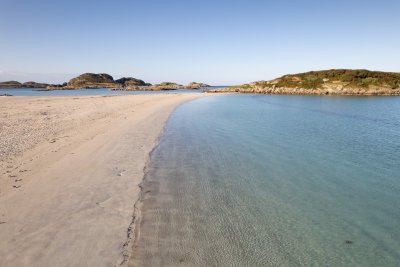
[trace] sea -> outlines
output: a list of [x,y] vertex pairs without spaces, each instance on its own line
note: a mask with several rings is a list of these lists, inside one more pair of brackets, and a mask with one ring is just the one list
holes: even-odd
[[169,119],[159,143],[151,154],[141,188],[140,215],[131,261],[132,265],[153,266],[400,266],[400,97],[365,97],[262,95],[239,94],[210,96],[191,101],[179,106]]
[[0,95],[7,94],[13,96],[78,96],[83,95],[81,96],[88,95],[119,95],[144,94],[177,93],[197,93],[203,90],[183,89],[171,90],[149,91],[131,90],[133,91],[116,90],[112,90],[108,88],[84,89],[62,90],[56,90],[42,91],[38,88],[0,88]]

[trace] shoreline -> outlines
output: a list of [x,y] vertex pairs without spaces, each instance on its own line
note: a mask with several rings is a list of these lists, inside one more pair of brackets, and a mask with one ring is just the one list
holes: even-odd
[[[4,264],[12,266],[40,266],[47,264],[60,266],[83,265],[100,266],[119,265],[128,261],[132,243],[130,233],[135,223],[135,204],[139,201],[140,185],[145,176],[146,167],[151,154],[159,143],[165,126],[171,114],[181,103],[211,94],[157,94],[155,95],[116,96],[108,97],[97,96],[63,97],[32,97],[4,98],[0,101],[7,102],[2,109],[23,106],[26,100],[25,112],[32,112],[31,117],[37,116],[38,110],[35,102],[29,107],[28,102],[44,101],[47,105],[62,109],[78,98],[81,103],[73,117],[86,110],[85,105],[95,102],[95,108],[105,109],[110,114],[93,114],[89,112],[83,116],[78,124],[46,136],[47,141],[34,144],[11,161],[9,155],[2,159],[1,164],[7,171],[1,173],[0,210],[0,231],[3,241],[0,245],[0,254]],[[13,109],[3,121],[11,121],[17,124],[18,110]],[[59,120],[57,112],[50,122]],[[87,127],[83,126],[84,121],[88,123]],[[80,131],[76,127],[86,128]],[[68,133],[65,138],[59,136]]]
[[231,87],[232,88],[220,88],[210,89],[206,92],[210,93],[219,94],[226,94],[230,93],[243,94],[271,95],[288,95],[311,96],[336,96],[340,97],[363,96],[367,97],[374,96],[400,96],[400,89],[390,93],[379,91],[371,91],[363,92],[366,90],[359,92],[347,92],[335,91],[324,89],[315,89],[293,88],[253,88],[247,89]]
[[133,247],[139,239],[140,235],[140,226],[142,217],[141,212],[143,201],[143,197],[145,193],[143,190],[143,184],[148,174],[149,166],[151,162],[151,157],[154,152],[159,146],[161,141],[167,125],[173,113],[182,105],[197,99],[198,98],[187,100],[176,105],[170,113],[165,121],[163,126],[154,143],[154,145],[147,155],[147,159],[143,168],[143,175],[141,180],[138,185],[139,191],[138,197],[134,203],[134,207],[133,211],[132,220],[127,230],[127,239],[123,246],[122,256],[122,260],[119,265],[126,267],[130,266],[131,262],[131,258],[133,251]]

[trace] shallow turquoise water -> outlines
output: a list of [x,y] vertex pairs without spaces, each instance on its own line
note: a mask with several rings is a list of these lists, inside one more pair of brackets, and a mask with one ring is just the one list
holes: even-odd
[[245,95],[222,95],[200,99],[181,105],[171,117],[159,145],[153,153],[143,187],[142,221],[140,227],[140,237],[133,252],[133,263],[153,266],[173,266],[179,265],[196,266],[400,266],[400,97],[344,97]]

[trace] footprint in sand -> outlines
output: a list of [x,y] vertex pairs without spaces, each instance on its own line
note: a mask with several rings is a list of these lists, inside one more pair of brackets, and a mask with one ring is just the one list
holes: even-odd
[[127,170],[121,169],[120,169],[116,167],[116,168],[113,169],[113,170],[117,177],[118,176],[120,177],[123,176],[126,171]]

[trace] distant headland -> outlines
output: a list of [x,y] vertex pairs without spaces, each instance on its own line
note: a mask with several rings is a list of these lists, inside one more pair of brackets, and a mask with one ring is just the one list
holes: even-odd
[[[220,88],[209,88],[205,91],[219,93],[228,92],[270,94],[322,95],[400,95],[400,73],[363,70],[343,69],[330,69],[332,70],[313,71],[302,73],[285,75],[276,79],[265,81],[258,81],[246,84]],[[34,82],[33,81],[22,83],[15,81],[0,82],[0,88],[38,88],[39,91],[108,88],[112,90],[150,90],[154,91],[163,90],[190,89],[197,89],[211,87],[203,83],[192,82],[187,85],[183,85],[172,82],[164,82],[154,85],[133,77],[125,77],[115,80],[111,75],[103,73],[98,74],[92,73],[84,73],[62,84],[50,84]]]
[[308,95],[400,95],[400,73],[363,70],[341,69],[333,69],[331,70],[314,71],[303,73],[286,75],[276,79],[267,81],[258,81],[246,84],[221,88],[215,88],[207,90],[209,92],[233,92],[248,93],[271,94],[285,94]]
[[164,82],[153,85],[142,80],[131,77],[125,77],[115,80],[111,75],[103,73],[98,74],[92,73],[84,73],[62,84],[55,84],[39,83],[31,81],[29,82],[21,83],[17,81],[12,81],[0,82],[0,88],[38,88],[39,91],[50,90],[63,90],[86,89],[109,88],[113,90],[165,90],[188,89],[198,89],[210,86],[203,83],[192,82],[187,85],[183,85],[171,82]]

